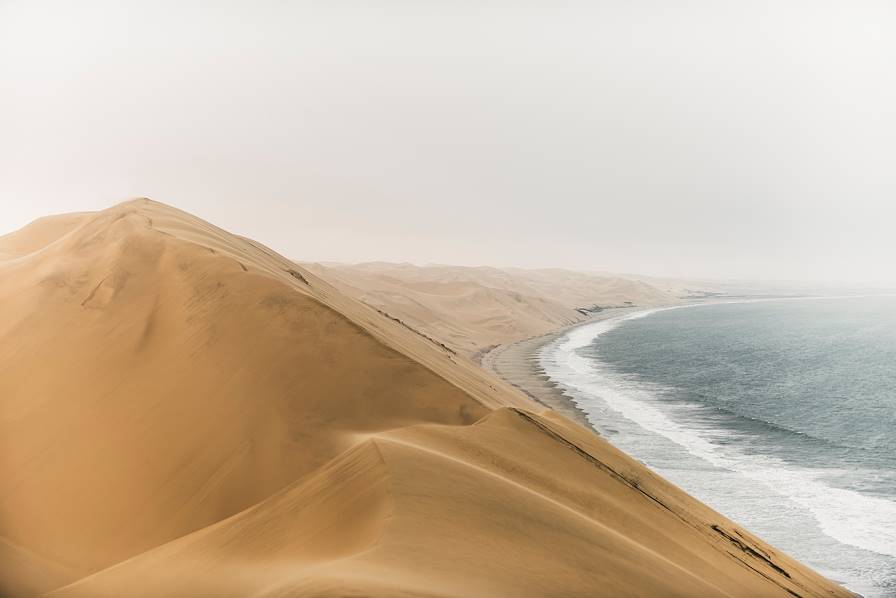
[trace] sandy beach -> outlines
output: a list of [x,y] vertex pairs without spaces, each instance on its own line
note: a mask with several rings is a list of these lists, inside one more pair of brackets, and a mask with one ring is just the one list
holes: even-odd
[[565,326],[555,331],[505,345],[500,345],[491,349],[482,355],[479,361],[481,366],[517,388],[539,403],[556,411],[588,428],[593,429],[586,416],[555,384],[549,380],[538,363],[538,354],[543,347],[574,328],[592,323],[642,311],[643,307],[610,308],[593,315],[589,319],[569,326]]

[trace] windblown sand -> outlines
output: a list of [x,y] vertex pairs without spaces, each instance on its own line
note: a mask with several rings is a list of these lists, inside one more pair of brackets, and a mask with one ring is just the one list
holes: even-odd
[[183,212],[149,200],[135,200],[98,213],[47,218],[0,239],[0,594],[12,596],[154,597],[415,596],[844,596],[849,593],[722,517],[588,431],[491,376],[433,336],[378,312],[258,243],[228,233]]

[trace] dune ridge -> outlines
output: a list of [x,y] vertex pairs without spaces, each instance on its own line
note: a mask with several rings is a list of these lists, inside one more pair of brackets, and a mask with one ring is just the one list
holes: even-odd
[[511,596],[576,595],[689,596],[846,596],[850,594],[709,509],[594,435],[486,373],[457,351],[355,299],[313,273],[252,240],[239,237],[166,205],[140,198],[100,212],[44,219],[0,239],[0,570],[0,594],[7,596]]

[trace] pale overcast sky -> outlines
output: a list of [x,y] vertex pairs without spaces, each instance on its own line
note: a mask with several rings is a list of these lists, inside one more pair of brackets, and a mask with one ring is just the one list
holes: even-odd
[[286,1],[206,2],[53,2],[0,0],[0,233],[12,230],[42,214],[103,208],[133,196],[146,196],[180,207],[235,232],[254,237],[294,259],[541,266],[732,278],[896,282],[896,2],[752,0],[573,2]]

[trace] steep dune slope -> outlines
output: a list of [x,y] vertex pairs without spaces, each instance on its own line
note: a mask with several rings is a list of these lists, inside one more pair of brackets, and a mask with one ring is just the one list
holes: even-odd
[[187,594],[200,597],[369,595],[408,596],[807,596],[839,595],[829,584],[682,493],[591,434],[559,418],[538,416],[515,409],[498,409],[471,427],[421,425],[374,435],[332,461],[314,475],[244,513],[163,546],[51,594],[60,597],[162,596]]
[[295,277],[236,247],[244,262],[219,254],[216,235],[192,229],[193,238],[174,235],[190,222],[168,208],[140,201],[98,214],[39,251],[4,263],[0,270],[0,414],[3,486],[0,490],[0,537],[86,574],[235,513],[270,495],[353,444],[353,434],[422,422],[470,423],[487,412],[479,402],[416,362],[384,345],[349,319],[315,300]]
[[0,594],[77,596],[522,595],[846,595],[842,590],[755,539],[583,429],[539,408],[432,339],[347,297],[322,280],[254,242],[234,236],[180,211],[148,200],[136,200],[105,211],[39,223],[0,240],[0,530]]
[[547,270],[500,269],[487,267],[421,266],[375,262],[355,265],[333,264],[305,264],[308,268],[336,285],[346,293],[402,321],[468,356],[495,344],[503,344],[546,333],[557,328],[584,320],[587,316],[582,310],[628,305],[656,305],[674,303],[678,298],[645,283],[608,275],[594,275],[558,269]]

